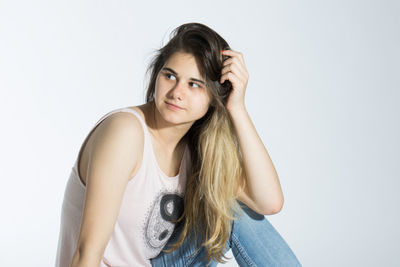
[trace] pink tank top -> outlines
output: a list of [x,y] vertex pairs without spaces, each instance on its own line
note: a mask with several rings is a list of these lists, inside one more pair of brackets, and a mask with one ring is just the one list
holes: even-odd
[[[95,125],[92,130],[105,118],[115,112],[130,112],[139,118],[144,131],[144,147],[142,163],[134,177],[128,182],[115,226],[113,232],[105,250],[100,266],[151,266],[150,259],[158,255],[169,239],[175,227],[171,220],[179,218],[183,211],[183,199],[185,191],[186,179],[190,155],[190,151],[186,145],[178,176],[168,177],[159,167],[153,149],[149,131],[143,118],[136,111],[129,108],[120,108],[111,111],[104,115]],[[78,174],[77,157],[71,171],[66,187],[62,204],[60,229],[55,267],[70,267],[73,255],[76,250],[84,204],[86,188],[80,179]]]

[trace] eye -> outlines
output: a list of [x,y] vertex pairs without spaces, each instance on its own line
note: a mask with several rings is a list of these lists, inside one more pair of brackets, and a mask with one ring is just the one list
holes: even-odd
[[201,86],[196,83],[192,82],[189,83],[192,84],[193,84],[197,86],[197,87],[194,88],[201,88]]
[[175,76],[169,73],[165,73],[164,76],[165,74],[165,78],[166,76],[168,80],[169,78],[167,77],[171,76],[175,77]]

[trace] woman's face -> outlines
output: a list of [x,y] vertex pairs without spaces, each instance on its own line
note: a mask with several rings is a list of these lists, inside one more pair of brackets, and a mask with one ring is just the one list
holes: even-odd
[[205,81],[201,76],[194,57],[189,53],[178,52],[173,54],[165,64],[158,74],[155,86],[155,93],[154,97],[156,106],[160,114],[165,120],[175,124],[193,123],[205,115],[210,105],[211,97],[205,85]]

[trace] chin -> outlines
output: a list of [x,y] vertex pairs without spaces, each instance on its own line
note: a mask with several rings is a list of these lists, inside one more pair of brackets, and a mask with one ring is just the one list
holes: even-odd
[[166,107],[164,108],[161,109],[163,110],[159,110],[159,112],[162,118],[166,121],[171,123],[176,124],[182,123],[183,114],[184,113],[180,114],[176,111],[170,110]]

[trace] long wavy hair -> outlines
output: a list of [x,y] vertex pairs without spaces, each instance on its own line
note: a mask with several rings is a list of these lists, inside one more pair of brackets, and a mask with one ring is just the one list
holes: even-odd
[[190,167],[187,178],[184,201],[184,213],[173,223],[183,223],[181,233],[176,243],[171,245],[170,249],[164,249],[165,252],[171,252],[179,247],[190,233],[194,233],[196,241],[199,236],[203,242],[200,244],[206,248],[208,267],[212,259],[221,263],[227,263],[221,258],[230,259],[224,255],[224,250],[231,233],[232,221],[237,218],[234,213],[241,215],[243,211],[237,201],[237,193],[239,188],[244,188],[246,181],[242,158],[237,139],[237,135],[230,116],[225,106],[228,96],[232,89],[231,83],[227,80],[221,85],[219,81],[224,60],[229,57],[224,55],[219,51],[230,49],[228,43],[217,33],[206,25],[198,23],[186,23],[174,29],[170,35],[170,40],[166,45],[157,50],[147,69],[146,74],[151,73],[146,94],[146,103],[154,101],[156,79],[159,72],[169,58],[176,52],[190,53],[195,59],[212,99],[207,113],[201,118],[196,121],[185,135],[191,154]]

